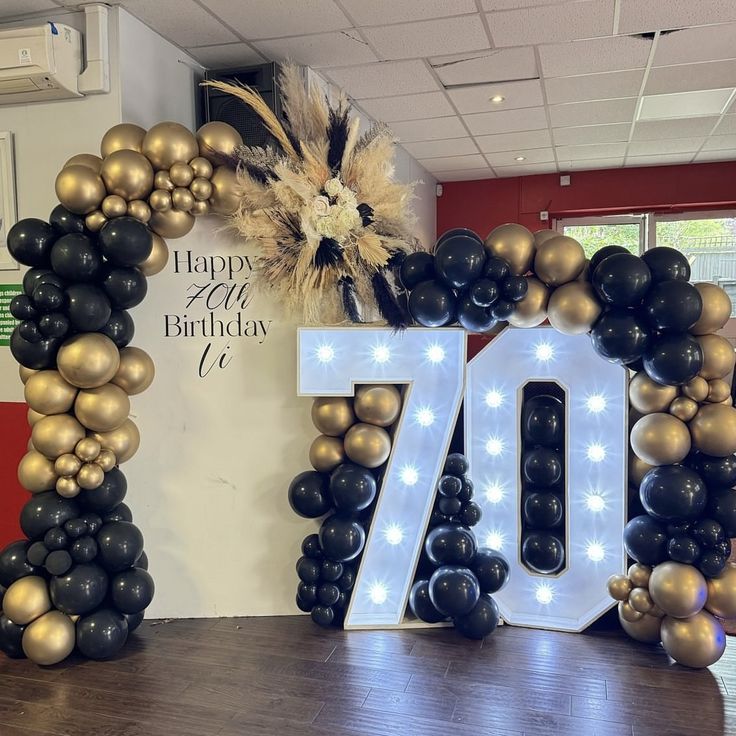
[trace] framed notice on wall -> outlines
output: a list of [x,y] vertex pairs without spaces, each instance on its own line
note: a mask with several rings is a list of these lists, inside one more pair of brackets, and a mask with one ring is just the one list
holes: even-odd
[[7,248],[7,233],[16,221],[16,210],[13,147],[12,133],[0,131],[0,270],[16,270],[20,267],[11,257]]

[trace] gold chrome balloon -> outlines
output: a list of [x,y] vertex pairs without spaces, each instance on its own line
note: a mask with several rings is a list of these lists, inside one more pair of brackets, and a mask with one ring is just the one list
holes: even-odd
[[192,168],[189,164],[182,162],[178,162],[173,164],[169,170],[169,178],[176,187],[188,187],[192,182],[194,178],[194,172]]
[[214,172],[210,180],[212,187],[212,193],[209,201],[213,212],[219,214],[228,215],[234,213],[237,209],[240,203],[242,194],[242,188],[237,179],[236,172],[226,166],[219,166]]
[[151,253],[138,267],[148,277],[157,274],[162,271],[168,262],[169,254],[168,247],[162,237],[155,233],[152,233],[152,237],[153,245]]
[[172,204],[175,209],[188,212],[194,204],[195,200],[193,195],[188,188],[178,187],[171,193]]
[[400,393],[394,385],[382,385],[363,385],[358,387],[355,393],[354,406],[355,415],[362,421],[382,427],[386,427],[394,423],[400,414],[402,402]]
[[629,483],[637,488],[639,487],[645,474],[655,466],[645,462],[633,452],[629,452]]
[[530,270],[535,253],[535,242],[534,235],[526,228],[519,224],[507,223],[494,228],[485,239],[485,248],[489,254],[503,258],[509,263],[512,273],[516,275],[523,275]]
[[342,438],[323,435],[319,435],[312,443],[309,450],[309,461],[313,468],[319,472],[329,473],[346,460]]
[[99,232],[108,220],[102,212],[98,210],[96,210],[85,217],[85,227],[91,232]]
[[199,177],[208,179],[212,176],[214,169],[212,163],[202,156],[193,158],[189,163],[193,170],[195,177]]
[[703,668],[711,665],[718,661],[725,651],[726,643],[726,637],[722,626],[718,620],[706,611],[702,611],[689,618],[680,619],[668,616],[662,620],[661,633],[662,643],[667,654],[680,664],[692,668]]
[[644,371],[639,371],[632,379],[629,386],[629,400],[632,406],[642,414],[668,411],[670,405],[678,395],[678,388],[674,386],[667,386],[659,383],[650,378]]
[[115,194],[111,194],[104,198],[101,205],[101,212],[108,218],[113,218],[122,216],[126,214],[128,205],[124,198]]
[[558,286],[575,280],[581,273],[585,265],[585,253],[579,242],[570,237],[563,235],[557,235],[557,237],[550,238],[537,247],[534,259],[534,272],[539,279],[550,286]]
[[76,481],[82,489],[91,490],[98,488],[102,483],[104,479],[104,471],[99,465],[94,463],[85,463],[80,469],[76,477]]
[[706,454],[718,457],[724,457],[736,452],[736,410],[731,406],[720,404],[707,404],[701,406],[695,417],[690,421],[689,425],[693,446],[697,449]]
[[151,209],[145,200],[133,200],[128,203],[127,210],[127,214],[145,224],[151,219]]
[[729,383],[722,379],[712,379],[709,383],[709,390],[707,398],[707,401],[713,403],[720,403],[731,397],[731,387]]
[[[661,619],[649,614],[645,614],[636,621],[629,621],[624,618],[619,608],[619,620],[624,631],[632,638],[643,643],[655,644],[660,642]],[[620,603],[619,607],[624,604]]]
[[72,653],[76,642],[76,633],[75,624],[70,618],[56,609],[45,614],[29,625],[23,633],[22,644],[24,652],[29,659],[36,664],[44,666],[51,666],[64,660]]
[[697,376],[688,383],[681,387],[681,389],[684,395],[696,401],[701,402],[706,400],[709,390],[709,385],[707,381],[700,376]]
[[149,227],[156,233],[164,238],[175,238],[182,237],[190,232],[195,222],[194,217],[189,213],[173,209],[165,211],[154,211],[149,222]]
[[26,576],[12,583],[6,591],[3,601],[3,613],[13,623],[20,626],[27,625],[38,618],[51,609],[52,604],[50,599],[48,585],[45,579],[39,576]]
[[78,442],[74,451],[77,458],[84,462],[91,462],[97,459],[101,451],[101,446],[98,440],[90,436],[88,436]]
[[32,427],[41,419],[45,417],[46,415],[34,411],[33,409],[29,408],[27,412],[27,421],[29,426]]
[[148,388],[154,380],[155,372],[155,366],[153,360],[145,351],[137,347],[129,346],[120,349],[120,367],[110,382],[122,388],[128,395],[139,394]]
[[65,413],[70,409],[74,402],[78,389],[66,381],[57,370],[41,370],[32,375],[25,384],[24,395],[26,402],[30,408],[39,413],[45,415]]
[[703,354],[703,365],[700,371],[699,375],[707,380],[720,379],[729,374],[734,368],[736,361],[736,354],[732,345],[727,339],[719,335],[707,334],[696,338],[701,347]]
[[152,211],[163,212],[172,208],[172,197],[170,192],[164,189],[155,189],[148,198],[148,203]]
[[86,154],[77,154],[68,159],[65,163],[63,168],[72,165],[80,165],[85,166],[91,169],[96,173],[99,174],[102,164],[102,158],[92,154]]
[[103,162],[101,175],[108,193],[120,196],[127,200],[137,200],[145,198],[152,191],[154,173],[151,164],[144,155],[135,151],[125,150],[119,150],[108,156]]
[[550,297],[547,310],[550,323],[555,329],[564,334],[574,335],[583,334],[591,330],[593,325],[600,315],[602,307],[596,297],[593,289],[589,283],[575,281],[561,286],[553,291]]
[[229,124],[219,121],[211,121],[198,128],[196,136],[199,147],[199,155],[214,164],[221,163],[223,158],[232,156],[238,147],[243,146],[243,140],[239,132]]
[[175,187],[175,186],[171,179],[167,170],[160,171],[157,171],[154,177],[154,189],[171,192]]
[[189,188],[192,194],[197,201],[204,201],[209,199],[212,194],[213,189],[210,180],[202,177],[198,177],[193,180],[189,186]]
[[195,201],[190,210],[190,214],[197,216],[201,216],[205,215],[210,214],[211,209],[208,201],[203,201],[195,200]]
[[18,480],[21,486],[32,493],[38,493],[49,490],[54,490],[57,477],[57,473],[53,462],[36,450],[32,449],[27,452],[22,458],[18,466],[17,473]]
[[76,454],[68,453],[58,457],[54,464],[54,471],[60,476],[68,478],[75,476],[81,467],[82,463],[79,457]]
[[344,444],[346,455],[354,462],[368,468],[375,468],[385,463],[391,452],[391,438],[384,428],[364,423],[358,423],[351,427],[345,435]]
[[630,623],[633,623],[642,619],[644,614],[634,609],[627,600],[625,601],[620,601],[618,605],[618,610],[620,618]]
[[652,568],[646,565],[639,563],[634,563],[629,568],[627,574],[633,585],[636,587],[648,588]]
[[95,432],[105,432],[113,430],[120,426],[128,417],[130,410],[130,401],[125,391],[114,383],[108,383],[99,387],[81,390],[75,400],[74,409],[75,415],[82,425]]
[[614,574],[607,580],[607,587],[609,595],[616,600],[621,601],[627,600],[632,589],[632,583],[626,575],[618,574]]
[[111,339],[100,333],[80,333],[66,340],[58,351],[57,358],[58,369],[63,378],[71,384],[80,388],[94,388],[109,382],[118,370],[120,358],[118,349]]
[[547,318],[547,308],[550,292],[547,286],[534,277],[527,277],[528,290],[525,296],[515,304],[515,310],[508,320],[510,324],[516,327],[532,327],[540,324]]
[[29,378],[33,375],[39,371],[34,369],[30,369],[22,365],[19,365],[19,375],[20,379],[25,386]]
[[708,597],[705,608],[717,617],[725,619],[736,619],[736,563],[731,562],[727,564],[723,571],[718,575],[707,580]]
[[705,578],[699,570],[693,566],[671,561],[667,561],[654,567],[649,580],[649,592],[654,602],[666,615],[678,618],[684,618],[695,615],[704,607],[707,597],[707,587]]
[[128,123],[121,123],[110,128],[103,136],[100,147],[102,156],[104,158],[119,150],[132,150],[140,153],[142,149],[142,143],[146,133],[145,129],[137,125]]
[[65,498],[73,498],[79,495],[81,488],[74,477],[61,477],[57,480],[56,487],[56,492],[61,496]]
[[639,458],[652,465],[666,465],[678,463],[684,459],[690,451],[691,443],[690,433],[686,424],[672,415],[658,412],[646,415],[637,421],[630,433],[630,441],[632,449]]
[[330,436],[342,436],[357,421],[353,410],[352,400],[344,397],[319,397],[314,399],[311,411],[312,422],[321,433]]
[[115,453],[107,449],[102,449],[94,462],[105,472],[109,472],[117,464],[117,460],[115,456]]
[[731,315],[732,307],[730,298],[725,290],[715,284],[707,282],[701,282],[694,285],[701,295],[702,303],[702,310],[700,318],[688,331],[695,335],[702,335],[716,332],[723,328]]
[[649,613],[655,605],[647,589],[642,587],[635,587],[629,595],[628,600],[632,608],[642,613]]
[[86,215],[97,210],[106,194],[104,182],[98,173],[87,166],[79,164],[72,164],[62,169],[56,177],[55,186],[56,195],[62,205],[75,214]]
[[561,234],[557,230],[547,229],[541,229],[533,233],[534,238],[534,242],[537,249],[544,243],[548,240],[555,237],[559,236]]
[[54,460],[60,455],[72,452],[77,442],[85,436],[85,429],[75,418],[68,414],[58,414],[45,417],[34,425],[32,431],[32,439],[34,447],[41,453],[47,457]]
[[669,407],[669,413],[684,422],[688,422],[696,415],[699,406],[697,402],[685,396],[680,396],[673,400]]
[[198,154],[199,150],[196,138],[188,129],[176,122],[161,122],[149,129],[142,142],[142,152],[150,161],[156,169],[169,169],[175,162],[188,162]]
[[109,432],[101,433],[94,433],[93,437],[99,441],[103,449],[107,449],[111,451],[115,454],[118,464],[125,462],[131,458],[138,449],[140,442],[140,434],[138,428],[132,420],[127,419],[121,426]]

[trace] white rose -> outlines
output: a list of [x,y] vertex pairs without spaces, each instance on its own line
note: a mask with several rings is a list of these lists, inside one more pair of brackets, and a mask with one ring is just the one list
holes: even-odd
[[343,189],[343,185],[339,179],[335,177],[330,179],[325,183],[324,188],[325,192],[331,197],[338,196]]
[[346,206],[357,207],[357,197],[353,191],[346,187],[338,194],[337,199],[339,204]]
[[326,197],[322,196],[318,196],[313,200],[312,205],[312,211],[315,217],[323,217],[327,216],[330,210],[330,205],[329,201]]

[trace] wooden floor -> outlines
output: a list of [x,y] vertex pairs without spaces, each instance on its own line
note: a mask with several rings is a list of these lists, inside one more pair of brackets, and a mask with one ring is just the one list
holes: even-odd
[[132,638],[122,658],[102,664],[75,660],[48,670],[0,656],[0,735],[129,736],[528,736],[717,736],[736,734],[736,646],[733,639],[725,657],[710,671],[692,671],[670,665],[661,649],[639,645],[617,634],[567,634],[503,627],[483,643],[465,640],[450,629],[371,632],[324,631],[305,617],[146,622]]

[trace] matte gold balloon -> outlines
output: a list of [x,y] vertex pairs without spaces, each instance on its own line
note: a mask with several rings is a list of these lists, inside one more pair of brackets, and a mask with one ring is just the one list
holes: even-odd
[[642,618],[644,614],[634,609],[628,601],[620,601],[618,605],[618,610],[620,618],[630,623],[636,622]]
[[537,247],[534,262],[534,270],[537,277],[549,286],[558,286],[575,280],[581,273],[585,265],[585,253],[579,242],[570,237],[563,235],[558,236],[547,240]]
[[56,492],[61,496],[65,498],[73,498],[80,494],[81,488],[74,477],[61,477],[57,480],[56,487]]
[[101,205],[101,212],[108,218],[113,218],[122,216],[126,214],[128,205],[124,198],[116,194],[112,194],[104,198]]
[[51,609],[52,605],[50,599],[48,585],[45,579],[39,576],[27,576],[15,581],[8,587],[3,600],[3,613],[13,623],[20,626],[27,625],[38,618]]
[[150,207],[152,211],[163,212],[172,208],[172,199],[171,194],[169,191],[162,189],[156,189],[150,194],[148,201]]
[[99,441],[93,437],[89,436],[80,440],[75,447],[75,456],[84,462],[90,462],[96,460],[101,451],[101,445]]
[[163,270],[168,261],[169,255],[169,251],[165,241],[157,233],[152,233],[153,248],[150,255],[138,266],[145,276],[149,277],[157,274]]
[[678,395],[678,387],[663,385],[653,380],[643,371],[639,371],[632,379],[629,386],[629,401],[636,410],[643,414],[668,411],[670,405]]
[[34,425],[32,431],[32,440],[35,448],[41,453],[47,457],[55,460],[60,455],[72,452],[77,442],[86,435],[84,428],[73,416],[66,414],[58,414],[45,417]]
[[642,613],[649,613],[655,605],[647,589],[642,587],[637,587],[633,589],[629,595],[628,600],[632,608]]
[[329,473],[338,466],[346,461],[346,456],[344,450],[343,442],[341,438],[324,435],[319,435],[312,443],[309,450],[309,461],[313,468],[319,472]]
[[736,452],[736,409],[730,406],[722,404],[707,404],[701,406],[695,417],[691,420],[689,425],[693,446],[697,449],[706,454],[718,457],[724,457]]
[[638,458],[634,452],[629,452],[629,483],[637,488],[639,487],[645,474],[655,466],[645,462],[640,458]]
[[691,440],[687,425],[679,419],[669,414],[659,412],[646,415],[637,421],[631,431],[630,438],[631,446],[636,455],[646,462],[655,465],[666,465],[678,463],[686,457],[691,447]]
[[709,390],[709,385],[707,381],[700,376],[697,376],[688,383],[681,387],[681,389],[684,395],[696,401],[701,402],[706,400]]
[[182,162],[174,163],[169,170],[169,177],[174,185],[177,187],[188,187],[192,182],[194,178],[194,172],[192,168],[189,164]]
[[607,582],[607,587],[609,595],[616,600],[621,601],[627,600],[632,588],[631,582],[626,575],[616,574],[610,577]]
[[109,449],[115,454],[118,464],[125,462],[131,458],[138,449],[140,442],[140,434],[138,428],[132,420],[128,419],[121,426],[110,432],[100,433],[96,433],[92,436],[100,442],[103,449]]
[[712,379],[709,383],[709,390],[707,398],[707,401],[714,403],[719,403],[724,401],[731,396],[731,387],[729,383],[722,379]]
[[60,663],[70,655],[74,649],[76,641],[76,631],[74,622],[67,616],[59,611],[55,610],[43,615],[27,627],[23,634],[22,643],[24,652],[28,658],[37,665],[48,666]]
[[554,290],[550,296],[547,311],[547,315],[551,325],[560,332],[571,335],[583,334],[591,330],[593,325],[600,315],[602,308],[590,284],[577,281],[565,284]]
[[176,187],[170,178],[168,170],[163,170],[155,172],[154,181],[154,188],[157,190],[161,190],[171,192]]
[[696,415],[699,406],[697,402],[685,396],[679,396],[670,404],[669,413],[684,422],[688,422]]
[[588,284],[591,280],[590,275],[590,259],[586,259],[583,268],[581,272],[575,281],[588,282]]
[[119,150],[109,155],[103,162],[101,175],[108,193],[118,195],[127,200],[137,200],[145,198],[152,191],[154,173],[150,162],[144,155],[138,152],[129,150]]
[[717,576],[707,580],[708,597],[705,608],[714,615],[724,619],[736,619],[736,565],[732,562],[727,564],[723,571]]
[[96,210],[85,217],[85,227],[92,232],[99,232],[108,220],[100,210]]
[[156,233],[164,238],[175,238],[182,237],[190,232],[195,222],[194,217],[189,213],[173,209],[170,210],[153,212],[148,226]]
[[192,194],[197,201],[207,201],[212,194],[213,189],[210,180],[202,177],[198,177],[193,180],[189,186],[189,188]]
[[391,452],[391,438],[384,428],[365,423],[358,423],[351,427],[347,432],[344,439],[345,454],[354,462],[369,468],[375,468],[385,463]]
[[140,153],[142,149],[142,143],[146,133],[145,129],[137,125],[128,123],[121,123],[110,128],[103,136],[100,147],[102,156],[104,158],[119,150],[132,150]]
[[689,618],[679,619],[668,616],[662,619],[661,631],[662,643],[667,654],[680,664],[692,668],[702,668],[710,666],[719,660],[726,648],[726,637],[721,623],[707,611],[702,611]]
[[97,210],[106,194],[105,185],[99,174],[87,166],[79,164],[72,164],[62,169],[56,177],[55,186],[56,195],[62,205],[75,214],[86,215]]
[[209,201],[213,212],[219,214],[228,215],[234,213],[237,209],[240,203],[242,194],[242,188],[237,179],[236,172],[226,166],[219,166],[215,170],[210,180],[212,187],[212,194]]
[[80,333],[66,340],[58,351],[57,358],[58,369],[63,378],[71,384],[80,388],[94,388],[109,382],[118,370],[120,361],[118,348],[108,337],[100,333]]
[[102,449],[94,462],[105,472],[109,472],[118,463],[114,453],[110,450],[106,449]]
[[104,479],[104,471],[99,465],[93,462],[82,465],[76,477],[76,481],[82,489],[91,490],[98,488],[102,483]]
[[526,295],[515,304],[515,310],[508,320],[510,324],[516,327],[532,327],[541,324],[547,318],[547,307],[551,290],[535,277],[527,277],[528,289]]
[[243,145],[243,140],[239,132],[229,124],[219,121],[211,121],[200,127],[197,131],[197,139],[199,147],[199,155],[215,164],[222,162],[223,157],[228,157],[234,154],[237,148]]
[[633,585],[636,587],[648,588],[651,574],[652,568],[646,565],[639,563],[634,563],[629,568],[627,574]]
[[401,395],[395,385],[363,385],[358,387],[355,394],[354,409],[356,416],[363,422],[383,427],[387,427],[395,422],[400,413],[402,404]]
[[716,332],[723,328],[731,315],[732,307],[731,300],[725,290],[715,284],[707,282],[701,282],[694,285],[700,294],[702,301],[702,310],[700,318],[689,330],[693,335],[702,335]]
[[321,433],[331,436],[343,436],[356,421],[352,400],[344,397],[319,397],[314,399],[311,411],[312,422]]
[[33,375],[39,371],[31,369],[19,364],[19,377],[23,384],[26,384],[29,378]]
[[214,168],[211,162],[204,157],[198,156],[191,160],[189,163],[193,170],[195,177],[200,177],[208,179],[213,175]]
[[619,609],[619,620],[624,631],[632,638],[643,643],[655,644],[660,642],[661,636],[660,632],[661,626],[661,619],[652,615],[645,614],[637,620],[632,622],[625,619]]
[[209,201],[199,201],[195,201],[190,210],[190,214],[194,216],[201,216],[205,215],[210,214],[211,210],[209,203]]
[[508,223],[494,228],[485,239],[485,247],[490,255],[498,256],[508,261],[513,274],[518,275],[524,274],[530,270],[535,253],[535,242],[534,235],[526,228],[518,224]]
[[172,204],[175,209],[188,212],[194,204],[195,200],[188,188],[178,187],[172,192],[171,196]]
[[141,348],[129,346],[120,349],[120,367],[111,382],[121,388],[129,395],[139,394],[148,388],[153,381],[155,374],[155,366],[151,357]]
[[29,408],[27,412],[27,421],[30,427],[33,427],[38,421],[46,416],[46,415],[40,413],[33,410],[33,409]]
[[54,464],[54,471],[60,476],[68,478],[76,475],[83,464],[76,454],[68,453],[58,457]]
[[140,200],[134,200],[129,202],[127,208],[127,214],[145,224],[150,220],[152,212],[147,202]]
[[707,334],[696,338],[701,347],[703,354],[703,365],[700,371],[699,375],[709,381],[722,378],[732,371],[736,362],[736,354],[732,345],[727,339],[719,335]]
[[541,229],[533,233],[535,246],[538,248],[545,242],[550,239],[558,236],[561,234],[557,230],[547,229]]
[[66,381],[57,370],[41,370],[29,378],[25,385],[24,392],[25,399],[30,408],[39,413],[47,415],[65,413],[70,409],[74,402],[78,389]]
[[188,129],[176,122],[162,122],[153,126],[146,134],[142,143],[142,152],[150,161],[156,169],[169,169],[175,162],[188,162],[198,154],[199,150],[197,139]]
[[49,490],[53,490],[55,487],[57,476],[53,462],[36,450],[29,450],[22,458],[18,466],[17,473],[18,480],[21,486],[32,493],[38,493]]
[[107,432],[119,427],[128,417],[130,410],[130,401],[125,391],[114,383],[110,383],[94,388],[81,390],[76,398],[74,408],[75,415],[82,425],[95,432]]
[[72,165],[80,165],[85,166],[91,169],[96,173],[99,174],[102,164],[102,158],[96,155],[83,153],[74,155],[65,162],[64,167]]
[[684,618],[695,615],[704,607],[707,597],[707,587],[705,578],[699,570],[693,566],[671,561],[655,566],[650,576],[648,589],[653,601],[669,616]]

